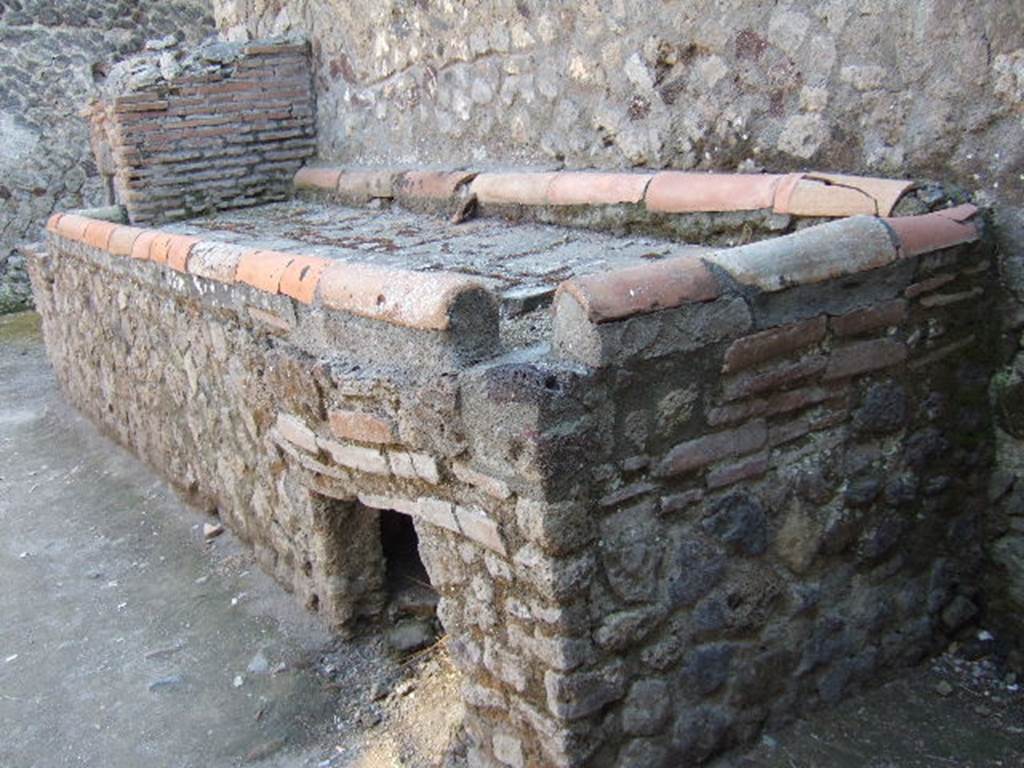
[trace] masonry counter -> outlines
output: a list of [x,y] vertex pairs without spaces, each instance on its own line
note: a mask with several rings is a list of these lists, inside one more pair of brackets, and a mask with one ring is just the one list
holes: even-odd
[[[381,514],[411,517],[453,657],[463,674],[473,760],[480,765],[663,765],[702,761],[807,708],[837,701],[848,691],[940,647],[976,611],[973,576],[981,560],[979,529],[992,451],[985,388],[992,358],[992,266],[982,216],[972,205],[948,206],[910,216],[864,214],[807,224],[785,211],[765,231],[765,213],[723,213],[706,241],[689,243],[623,224],[620,208],[606,232],[553,222],[552,188],[581,217],[580,178],[534,194],[521,178],[494,201],[494,180],[477,187],[480,216],[457,224],[424,209],[412,211],[373,194],[342,201],[343,172],[322,169],[299,180],[325,179],[332,193],[210,214],[149,229],[70,213],[51,218],[48,249],[29,265],[51,359],[68,399],[252,545],[260,564],[341,632],[374,631],[386,600]],[[622,186],[596,178],[591,188],[611,206],[642,205],[651,181]],[[442,188],[456,203],[474,174]],[[622,202],[613,189],[640,189],[640,202]]]

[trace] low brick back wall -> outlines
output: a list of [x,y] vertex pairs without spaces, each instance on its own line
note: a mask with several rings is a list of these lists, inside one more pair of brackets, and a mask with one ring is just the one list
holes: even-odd
[[166,73],[151,54],[121,62],[108,79],[105,97],[92,109],[93,143],[101,171],[112,177],[116,201],[125,207],[132,222],[151,222],[181,218],[216,209],[246,206],[288,197],[292,176],[315,151],[315,107],[307,44],[258,42],[246,44],[213,43],[198,48],[180,72]]

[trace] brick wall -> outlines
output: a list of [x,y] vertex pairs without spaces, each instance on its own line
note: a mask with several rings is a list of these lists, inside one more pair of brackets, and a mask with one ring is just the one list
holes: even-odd
[[188,217],[208,211],[256,204],[288,197],[292,176],[315,151],[314,104],[307,48],[305,44],[251,43],[240,47],[215,44],[199,51],[198,62],[176,76],[138,87],[115,88],[92,109],[93,141],[101,169],[112,177],[116,200],[125,207],[132,222],[148,222]]

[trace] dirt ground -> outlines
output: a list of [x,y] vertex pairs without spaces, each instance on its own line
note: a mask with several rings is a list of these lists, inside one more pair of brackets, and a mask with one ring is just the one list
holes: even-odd
[[[461,717],[457,679],[441,643],[401,660],[389,654],[379,636],[339,642],[255,566],[245,549],[228,533],[206,541],[202,524],[213,521],[186,507],[160,478],[101,435],[61,399],[44,353],[36,314],[0,317],[0,768],[128,767],[213,768],[254,765],[287,768],[417,768],[462,762],[442,757],[456,738]],[[718,761],[718,768],[889,768],[1024,766],[1024,684],[1004,665],[993,661],[998,643],[978,629],[958,647],[834,708],[766,735],[752,751]]]

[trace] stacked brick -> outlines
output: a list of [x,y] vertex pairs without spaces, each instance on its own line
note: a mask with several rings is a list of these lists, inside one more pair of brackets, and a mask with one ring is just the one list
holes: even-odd
[[93,108],[92,119],[96,156],[107,159],[100,170],[112,174],[116,200],[125,207],[132,222],[151,222],[183,218],[212,210],[253,205],[288,197],[293,175],[315,151],[315,105],[306,44],[252,43],[240,46],[239,57],[210,65],[122,93],[110,93]]

